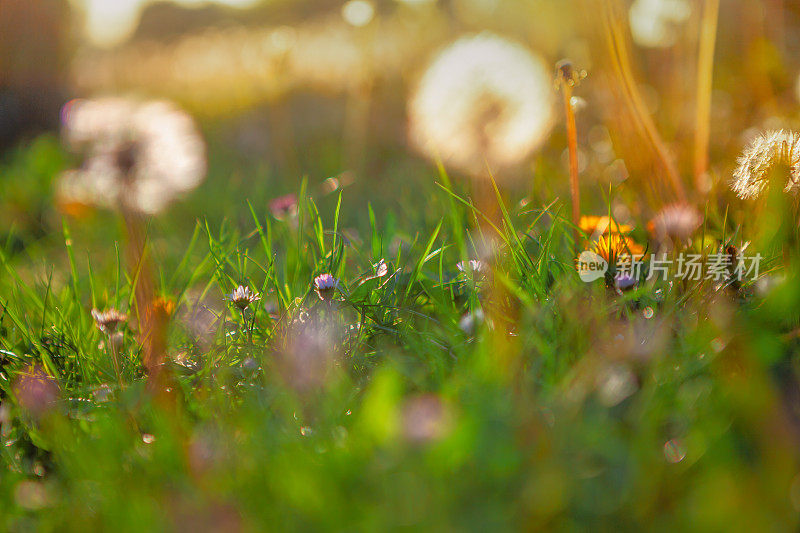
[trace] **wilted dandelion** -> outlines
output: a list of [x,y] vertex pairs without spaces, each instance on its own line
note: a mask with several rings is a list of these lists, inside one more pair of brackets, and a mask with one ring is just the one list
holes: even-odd
[[333,297],[339,281],[330,274],[326,273],[316,277],[313,282],[314,288],[320,299],[324,301],[330,301]]
[[786,130],[772,130],[756,137],[744,151],[738,160],[738,166],[734,173],[731,188],[742,199],[754,198],[760,195],[766,186],[771,173],[778,165],[785,165],[788,169],[787,183],[784,188],[785,192],[795,193],[800,183],[800,134]]
[[666,206],[659,211],[656,215],[648,224],[647,229],[656,239],[660,240],[687,241],[702,223],[702,218],[699,212],[695,208],[687,204],[679,203]]
[[543,142],[550,130],[553,116],[550,74],[544,63],[520,45],[489,33],[483,33],[458,40],[442,52],[423,75],[409,104],[409,124],[411,140],[422,153],[434,160],[441,160],[474,176],[483,175],[487,163],[494,169],[512,166],[519,163]]
[[[572,91],[586,75],[585,71],[576,69],[571,61],[565,59],[560,61],[556,65],[555,80],[556,88],[560,90],[563,97],[568,145],[570,181],[570,188],[572,207],[572,223],[578,226],[580,218],[580,203],[579,170],[576,123],[575,118],[575,108],[572,102],[573,98]],[[576,244],[579,239],[578,231],[574,229],[574,237]]]
[[128,316],[112,308],[101,313],[96,309],[92,309],[91,313],[98,328],[103,332],[107,334],[108,340],[108,344],[115,374],[121,390],[123,387],[119,354],[123,344],[124,338],[122,333],[117,331],[120,325],[127,321]]
[[91,314],[98,328],[105,333],[110,335],[116,332],[120,325],[124,323],[128,320],[127,314],[122,313],[115,309],[112,308],[102,312],[96,309],[92,309]]
[[196,187],[204,178],[206,167],[204,144],[191,117],[167,101],[140,101],[122,98],[106,98],[94,100],[75,100],[67,104],[62,112],[64,138],[71,148],[85,155],[82,168],[63,173],[59,185],[60,202],[65,205],[86,204],[114,208],[151,215],[162,210],[175,199]]
[[243,311],[248,308],[250,304],[260,300],[261,296],[257,293],[253,291],[248,287],[239,285],[227,298],[238,308]]

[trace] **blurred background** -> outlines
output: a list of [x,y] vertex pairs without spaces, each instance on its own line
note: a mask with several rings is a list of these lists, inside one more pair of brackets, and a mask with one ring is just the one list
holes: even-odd
[[[609,187],[614,187],[618,217],[649,216],[665,196],[654,178],[663,170],[643,146],[647,144],[625,104],[626,89],[610,53],[602,12],[611,4],[622,29],[635,85],[682,179],[692,191],[693,145],[703,0],[646,0],[602,2],[595,0],[235,0],[213,1],[85,0],[0,0],[0,235],[22,243],[39,239],[61,225],[52,205],[52,180],[71,161],[58,142],[60,108],[72,98],[108,95],[131,95],[171,99],[198,118],[209,146],[209,180],[187,202],[171,211],[176,225],[191,228],[197,215],[212,219],[247,217],[244,200],[266,206],[270,199],[296,190],[305,176],[312,192],[322,198],[343,187],[354,190],[344,198],[343,218],[348,225],[365,220],[368,200],[384,220],[439,216],[420,208],[435,188],[436,166],[412,149],[407,128],[408,99],[426,68],[441,49],[463,36],[487,31],[523,46],[548,69],[565,56],[589,75],[575,92],[578,113],[579,159],[586,211],[605,211]],[[724,0],[720,8],[712,88],[709,171],[703,188],[722,191],[743,143],[762,128],[796,125],[797,119],[800,30],[800,5],[786,0]],[[555,105],[544,143],[501,176],[514,200],[544,204],[567,194],[566,142],[561,109]]]
[[[568,57],[577,69],[573,94],[583,215],[612,215],[646,239],[643,222],[680,195],[704,213],[711,236],[697,247],[707,251],[758,232],[739,231],[748,212],[726,186],[743,147],[762,129],[800,128],[800,2],[793,0],[188,0],[0,0],[0,290],[19,320],[0,323],[13,346],[8,354],[79,353],[60,348],[64,333],[89,347],[94,360],[106,361],[87,310],[119,300],[122,219],[100,209],[64,218],[55,197],[60,174],[82,164],[64,145],[62,108],[74,99],[125,96],[171,100],[195,118],[205,141],[209,174],[193,193],[149,221],[148,236],[165,295],[208,296],[221,308],[227,282],[246,283],[246,267],[230,265],[230,281],[209,258],[221,249],[230,262],[259,238],[252,218],[275,220],[277,264],[291,275],[266,275],[317,302],[308,283],[326,261],[302,243],[312,232],[275,212],[289,209],[304,180],[327,229],[343,190],[340,226],[352,247],[346,276],[351,278],[381,257],[393,258],[401,240],[406,263],[427,243],[452,247],[429,263],[430,269],[451,270],[462,219],[439,188],[435,150],[420,145],[420,138],[436,139],[457,193],[481,196],[481,151],[530,239],[528,244],[560,277],[531,297],[528,284],[538,277],[517,275],[524,310],[518,329],[525,366],[513,388],[493,375],[493,335],[476,342],[473,295],[445,305],[432,296],[402,324],[402,334],[378,324],[354,359],[359,382],[311,405],[312,434],[290,400],[259,386],[249,358],[231,359],[231,381],[256,400],[243,407],[197,393],[199,419],[222,412],[220,430],[202,424],[189,447],[163,422],[130,446],[121,439],[86,438],[64,455],[65,507],[79,524],[82,509],[96,509],[133,530],[150,524],[146,510],[173,503],[180,526],[226,515],[225,500],[238,493],[249,515],[271,525],[287,516],[308,530],[321,522],[338,530],[366,508],[364,501],[381,500],[354,529],[376,529],[382,512],[413,526],[416,513],[438,515],[438,503],[467,528],[568,513],[574,528],[597,516],[671,530],[675,514],[684,528],[760,531],[795,522],[800,503],[796,437],[800,338],[797,279],[764,276],[756,290],[778,287],[771,301],[733,302],[715,289],[693,288],[687,305],[680,285],[650,286],[634,297],[609,298],[600,282],[588,291],[573,274],[571,253],[539,244],[552,219],[537,219],[537,208],[570,204],[565,111],[554,76],[556,63]],[[430,454],[398,451],[390,424],[399,416],[434,433],[446,425],[449,406],[425,394],[401,408],[407,380],[409,390],[453,396],[453,438]],[[117,436],[125,421],[94,425],[95,413],[82,396],[70,405],[86,412],[87,430]],[[166,483],[185,448],[200,459],[181,483]],[[360,379],[385,361],[389,368],[363,390]],[[24,439],[1,448],[11,454],[24,445],[38,454],[41,443]],[[131,452],[151,443],[156,433],[165,455]],[[387,318],[407,304],[408,291],[386,305]],[[473,59],[504,81],[473,76]],[[0,524],[12,492],[0,484]],[[707,123],[708,160],[698,162],[702,141]],[[520,136],[501,129],[522,116]],[[350,430],[360,446],[338,446]],[[231,442],[230,462],[213,456]],[[79,387],[95,385],[68,368]],[[222,322],[223,351],[233,326]],[[219,353],[198,341],[199,355]],[[430,438],[409,430],[409,441]]]

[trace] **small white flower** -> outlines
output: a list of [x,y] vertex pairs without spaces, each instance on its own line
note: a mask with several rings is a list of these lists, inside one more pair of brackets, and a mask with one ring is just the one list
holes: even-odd
[[461,261],[456,265],[459,271],[470,276],[474,279],[480,279],[484,277],[488,274],[489,268],[487,264],[483,261],[474,259],[467,261]]
[[233,302],[236,307],[243,311],[251,304],[261,299],[260,295],[247,287],[240,285],[229,295],[227,296],[229,300]]
[[338,286],[338,280],[328,273],[315,277],[313,284],[314,284],[314,288],[321,300],[330,301],[333,297]]

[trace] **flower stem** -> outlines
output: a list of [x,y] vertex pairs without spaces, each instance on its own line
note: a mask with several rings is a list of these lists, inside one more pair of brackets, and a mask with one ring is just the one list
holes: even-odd
[[572,220],[574,227],[573,232],[576,249],[577,248],[580,235],[579,229],[580,217],[580,200],[578,159],[577,152],[577,132],[574,111],[571,103],[572,93],[572,87],[568,84],[564,84],[562,91],[564,102],[568,141],[569,157],[570,187],[572,206]]
[[719,0],[705,0],[701,24],[698,58],[696,107],[694,170],[695,186],[697,192],[704,194],[708,192],[707,172],[708,168],[708,151],[710,132],[710,120],[712,89],[713,66],[716,41],[719,5]]
[[120,394],[123,388],[123,384],[121,372],[121,368],[117,346],[114,340],[113,335],[115,334],[106,334],[106,341],[110,352],[115,373],[120,392]]

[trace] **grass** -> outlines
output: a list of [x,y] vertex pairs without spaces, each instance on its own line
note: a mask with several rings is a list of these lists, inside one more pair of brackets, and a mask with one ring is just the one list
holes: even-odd
[[[0,328],[2,411],[0,530],[215,530],[538,529],[582,530],[589,526],[628,529],[791,529],[797,526],[798,476],[795,419],[787,408],[796,393],[796,310],[800,296],[790,267],[771,292],[749,283],[738,290],[701,283],[650,281],[619,295],[599,281],[586,285],[574,275],[572,225],[561,202],[500,204],[498,218],[487,220],[441,169],[419,224],[404,226],[388,211],[365,204],[348,218],[363,221],[358,237],[342,222],[348,190],[321,198],[303,181],[297,216],[278,220],[261,205],[241,201],[239,219],[199,219],[187,234],[158,219],[148,225],[147,252],[155,268],[156,293],[172,304],[165,364],[170,378],[158,392],[149,388],[136,329],[135,274],[124,260],[123,225],[108,214],[94,220],[63,218],[60,233],[19,244],[12,229],[0,254]],[[95,327],[90,309],[117,307],[131,315],[118,348],[119,380],[109,338]],[[693,247],[709,254],[739,230],[712,208]],[[341,283],[333,301],[322,301],[313,290],[313,277],[331,272]],[[242,283],[263,297],[243,313],[224,298]],[[490,276],[462,272],[455,265],[489,249]],[[387,267],[383,276],[374,267],[382,259]],[[774,259],[763,272],[782,266]]]

